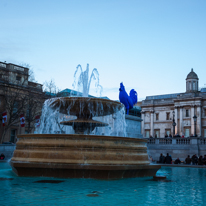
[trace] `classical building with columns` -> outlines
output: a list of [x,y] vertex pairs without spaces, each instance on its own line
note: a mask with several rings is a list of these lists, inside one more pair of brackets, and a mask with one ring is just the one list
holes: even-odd
[[186,80],[186,93],[181,93],[171,94],[152,96],[147,96],[140,106],[141,106],[142,110],[141,117],[142,118],[141,129],[143,137],[163,137],[173,135],[173,133],[186,137],[195,136],[195,132],[198,137],[206,137],[206,88],[199,90],[198,83],[199,78],[195,72],[191,68],[191,72],[187,75]]

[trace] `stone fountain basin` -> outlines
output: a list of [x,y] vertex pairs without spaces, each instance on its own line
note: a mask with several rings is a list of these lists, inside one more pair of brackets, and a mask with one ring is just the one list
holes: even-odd
[[10,163],[15,173],[20,176],[40,176],[70,178],[86,178],[109,179],[115,179],[129,177],[133,177],[154,176],[160,167],[159,165],[150,165],[148,158],[146,144],[148,140],[141,139],[121,137],[86,135],[82,135],[74,134],[70,135],[58,134],[27,134],[25,135],[18,135],[18,141],[16,145],[16,149]]

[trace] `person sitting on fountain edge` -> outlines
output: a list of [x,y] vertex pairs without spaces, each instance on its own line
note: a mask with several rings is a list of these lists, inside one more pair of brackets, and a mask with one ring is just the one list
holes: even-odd
[[159,159],[159,163],[164,163],[165,162],[165,158],[161,152]]
[[2,153],[0,157],[0,160],[4,160],[5,159],[5,155]]
[[165,163],[168,164],[172,164],[172,158],[169,154],[168,152],[167,155],[165,158]]
[[188,165],[190,165],[192,160],[191,159],[189,154],[188,156],[185,160],[185,163]]
[[175,164],[181,164],[181,162],[179,158],[177,158],[174,163]]

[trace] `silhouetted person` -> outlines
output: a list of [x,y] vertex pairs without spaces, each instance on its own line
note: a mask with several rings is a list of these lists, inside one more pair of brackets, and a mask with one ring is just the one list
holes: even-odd
[[204,155],[204,157],[202,158],[202,162],[205,166],[206,164],[206,155]]
[[168,152],[167,155],[165,158],[165,163],[168,164],[172,164],[172,157],[168,155],[170,154]]
[[189,165],[190,165],[192,160],[191,159],[189,154],[188,156],[185,160],[186,164]]
[[198,160],[198,165],[203,165],[204,164],[202,159],[203,159],[202,155],[201,155]]
[[198,158],[196,154],[194,155],[193,155],[191,159],[192,159],[192,163],[193,165],[197,165],[198,161]]
[[180,164],[181,162],[179,158],[177,158],[174,163],[175,164]]
[[5,155],[2,153],[0,157],[0,160],[4,160],[5,159]]
[[161,152],[159,159],[159,163],[164,163],[165,159],[165,158]]

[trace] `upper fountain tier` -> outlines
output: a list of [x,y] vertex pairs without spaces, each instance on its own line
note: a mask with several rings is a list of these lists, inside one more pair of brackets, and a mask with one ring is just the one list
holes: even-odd
[[64,121],[60,122],[61,124],[68,125],[72,126],[76,134],[87,134],[91,133],[94,129],[96,127],[101,127],[109,125],[106,123],[101,122],[93,120],[92,119],[93,117],[110,115],[111,114],[118,112],[123,106],[120,102],[113,101],[106,99],[99,98],[81,97],[61,97],[63,98],[58,98],[53,101],[50,105],[51,109],[58,109],[60,113],[72,115],[77,116],[77,119],[72,120],[68,121]]
[[124,106],[119,102],[100,98],[80,97],[60,97],[62,98],[58,98],[51,103],[50,106],[53,110],[59,108],[59,112],[64,114],[68,114],[83,118],[90,118],[100,116],[104,116],[112,114],[117,112]]

